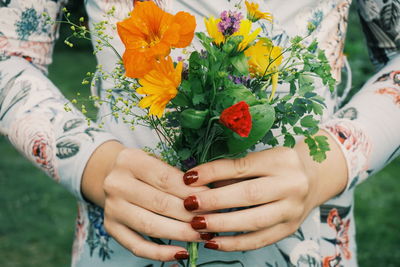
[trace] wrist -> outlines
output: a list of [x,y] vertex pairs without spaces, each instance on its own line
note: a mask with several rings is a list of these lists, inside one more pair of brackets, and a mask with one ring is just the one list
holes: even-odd
[[105,195],[103,188],[104,180],[111,171],[120,152],[126,148],[120,143],[116,141],[108,141],[99,146],[93,153],[88,161],[84,170],[81,185],[81,191],[83,196],[89,201],[101,207],[105,206],[104,205]]
[[313,160],[307,145],[304,141],[298,142],[294,148],[297,153],[299,158],[303,164],[304,171],[310,180],[311,205],[314,207],[318,206],[324,203],[328,200],[341,193],[346,188],[347,182],[347,166],[345,158],[340,148],[331,135],[330,134],[322,130],[317,133],[317,135],[327,136],[330,149],[327,153],[327,157],[323,162],[319,163]]

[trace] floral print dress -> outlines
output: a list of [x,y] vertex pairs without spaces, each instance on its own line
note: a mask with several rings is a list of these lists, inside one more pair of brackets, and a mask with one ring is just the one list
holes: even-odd
[[[122,247],[103,229],[103,210],[85,201],[80,192],[81,177],[86,163],[95,149],[107,140],[118,140],[128,146],[135,147],[153,146],[157,140],[148,128],[140,127],[133,132],[125,125],[116,119],[106,120],[104,128],[100,128],[94,123],[88,126],[86,119],[77,109],[67,113],[64,108],[68,102],[46,76],[47,67],[51,62],[53,46],[57,36],[57,25],[47,24],[41,13],[45,12],[53,19],[57,19],[66,0],[0,0],[0,133],[7,136],[12,144],[22,153],[51,177],[62,184],[78,198],[79,208],[71,266],[161,266],[161,263],[136,257]],[[246,266],[357,266],[353,206],[353,193],[356,185],[383,167],[400,154],[400,64],[398,35],[400,31],[400,0],[358,0],[358,7],[372,61],[377,65],[377,71],[345,107],[338,109],[341,98],[328,92],[327,88],[320,87],[320,94],[325,97],[328,105],[321,127],[331,133],[340,146],[346,158],[348,169],[348,185],[342,193],[312,211],[296,233],[270,246],[253,251],[228,253],[201,249],[201,262],[212,260],[229,261],[238,259]],[[275,17],[274,24],[259,24],[276,45],[285,45],[291,36],[306,33],[308,24],[313,24],[316,29],[313,33],[326,53],[332,67],[333,74],[339,82],[341,70],[347,65],[343,52],[350,0],[303,0],[299,1],[259,0],[262,9],[273,13]],[[239,1],[187,0],[156,0],[157,4],[170,11],[186,10],[198,17],[198,32],[205,29],[201,24],[201,16],[218,15],[222,10],[232,8]],[[115,22],[122,19],[134,5],[133,0],[84,0],[91,22],[103,20],[102,15],[113,6],[116,6]],[[96,56],[98,61],[106,71],[112,69],[116,60],[110,51],[104,50]],[[119,93],[111,83],[104,82],[93,89],[93,93],[102,95],[105,89],[114,89],[115,94]],[[124,50],[119,40],[114,39],[113,44],[119,51]],[[110,108],[102,105],[99,114],[107,114]],[[284,93],[287,88],[281,87],[279,92]],[[352,81],[340,81],[349,85]],[[226,266],[221,263],[213,266]]]

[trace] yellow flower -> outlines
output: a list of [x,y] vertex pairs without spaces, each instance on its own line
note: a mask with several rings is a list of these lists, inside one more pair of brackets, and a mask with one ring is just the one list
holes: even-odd
[[235,36],[243,36],[243,39],[241,43],[240,43],[238,47],[238,51],[242,51],[247,48],[248,45],[256,39],[261,30],[261,28],[256,29],[256,30],[251,33],[250,34],[252,23],[252,22],[246,19],[241,21],[239,30],[232,35]]
[[248,59],[249,66],[250,72],[252,76],[257,76],[262,77],[266,75],[271,75],[272,92],[271,93],[270,100],[272,99],[275,93],[277,87],[279,74],[278,68],[281,63],[283,59],[281,47],[277,46],[273,46],[268,42],[264,40],[259,40],[256,44],[250,47],[244,52]]
[[218,28],[218,23],[222,20],[220,19],[215,19],[215,18],[211,16],[209,19],[204,18],[205,25],[208,33],[210,37],[214,39],[214,43],[217,45],[219,45],[225,41],[225,38]]
[[259,4],[246,1],[245,2],[247,9],[247,17],[250,21],[255,22],[256,22],[261,19],[265,19],[271,22],[272,22],[273,18],[271,14],[267,12],[261,12],[259,9]]
[[139,103],[139,107],[144,108],[150,107],[149,111],[149,115],[153,115],[161,117],[168,102],[175,97],[178,91],[177,88],[181,82],[181,76],[183,63],[179,62],[175,69],[171,57],[160,59],[155,63],[153,69],[144,76],[143,78],[139,79],[139,83],[143,86],[137,89],[137,93],[147,95]]
[[[240,22],[240,26],[237,32],[231,35],[234,36],[243,36],[243,40],[238,47],[238,51],[242,51],[247,48],[248,45],[256,39],[261,30],[261,28],[256,29],[255,31],[251,32],[252,22],[246,19]],[[220,44],[225,42],[228,37],[226,37],[220,32],[218,28],[218,24],[222,19],[215,19],[213,16],[208,19],[204,18],[206,28],[209,35],[213,40],[216,45],[220,45]]]

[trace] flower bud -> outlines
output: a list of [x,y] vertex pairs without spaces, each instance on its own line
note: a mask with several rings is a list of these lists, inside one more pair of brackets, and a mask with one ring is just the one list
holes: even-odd
[[203,110],[187,109],[180,113],[180,122],[182,127],[192,129],[200,129],[209,113],[209,111],[207,110]]

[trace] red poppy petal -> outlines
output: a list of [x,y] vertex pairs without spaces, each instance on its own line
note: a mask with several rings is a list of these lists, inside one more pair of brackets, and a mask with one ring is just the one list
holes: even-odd
[[242,137],[248,137],[251,131],[252,125],[252,120],[251,115],[249,110],[249,106],[246,102],[242,101],[223,110],[220,116],[220,122],[227,127]]

